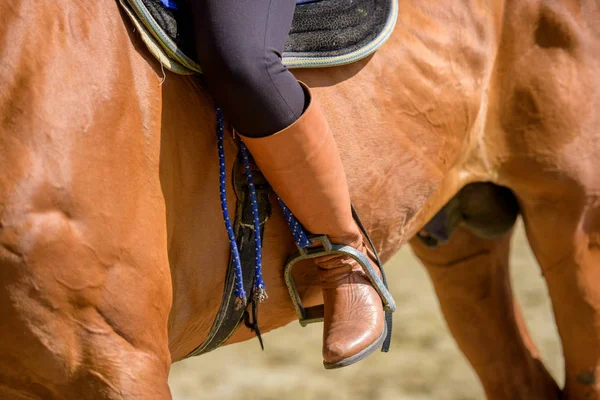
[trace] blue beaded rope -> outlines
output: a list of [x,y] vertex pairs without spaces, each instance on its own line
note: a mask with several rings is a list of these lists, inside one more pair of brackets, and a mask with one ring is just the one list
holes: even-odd
[[289,209],[277,195],[277,199],[282,209],[282,210],[294,237],[296,244],[299,248],[305,248],[311,245],[312,243],[308,238],[306,233],[302,225],[298,221]]
[[246,294],[243,285],[243,281],[240,257],[236,239],[232,227],[231,221],[229,217],[226,194],[226,169],[224,149],[224,121],[221,108],[217,105],[216,107],[217,125],[217,136],[220,176],[220,199],[223,217],[230,245],[234,268],[234,275],[235,281],[234,294],[236,298],[234,306],[236,310],[247,305]]
[[256,189],[254,184],[254,180],[250,164],[248,151],[244,143],[240,141],[240,148],[247,179],[248,183],[253,218],[255,242],[255,279],[253,293],[255,302],[262,302],[268,298],[265,288],[262,272],[262,245],[261,238],[260,221],[256,193]]
[[[226,168],[224,150],[224,120],[221,108],[216,105],[218,149],[220,169],[220,198],[223,217],[230,244],[231,252],[233,258],[235,286],[234,291],[235,299],[235,308],[238,309],[247,304],[246,295],[243,285],[243,278],[238,246],[229,216],[226,195]],[[253,289],[255,301],[261,302],[268,299],[262,273],[262,244],[260,230],[260,221],[255,186],[250,164],[248,151],[244,143],[240,141],[240,148],[249,188],[255,237],[255,280]],[[281,199],[277,196],[278,200],[298,247],[305,248],[312,244],[302,226]]]

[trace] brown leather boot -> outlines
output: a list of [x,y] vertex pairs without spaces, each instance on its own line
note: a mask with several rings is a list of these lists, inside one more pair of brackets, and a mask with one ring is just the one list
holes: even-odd
[[[345,174],[335,141],[320,107],[312,99],[301,117],[293,124],[280,132],[264,138],[241,137],[272,187],[309,232],[328,235],[332,243],[351,245],[366,254],[361,233],[352,216],[350,199]],[[324,319],[323,352],[325,368],[338,368],[357,362],[377,349],[385,338],[385,327],[382,301],[357,262],[346,256],[328,256],[314,260],[319,267],[319,275],[322,285],[325,310]],[[311,96],[308,88],[302,83],[306,95]]]

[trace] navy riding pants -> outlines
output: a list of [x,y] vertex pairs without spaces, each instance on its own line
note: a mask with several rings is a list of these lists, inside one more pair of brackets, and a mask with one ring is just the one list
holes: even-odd
[[299,118],[305,107],[305,96],[303,90],[294,77],[282,63],[282,53],[285,40],[291,27],[296,0],[190,0],[195,30],[197,54],[209,90],[217,103],[221,106],[226,117],[240,134],[252,137],[263,137],[277,132],[287,127]]

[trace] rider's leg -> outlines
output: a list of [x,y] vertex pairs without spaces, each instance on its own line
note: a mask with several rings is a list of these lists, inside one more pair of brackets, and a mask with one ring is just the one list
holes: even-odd
[[[302,88],[293,76],[281,63],[281,54],[286,36],[290,28],[295,0],[195,0],[194,9],[198,55],[209,89],[237,131],[244,135],[244,140],[265,175],[275,190],[309,231],[319,234],[327,234],[334,243],[348,244],[364,251],[362,236],[351,215],[350,200],[344,171],[333,136],[317,103],[311,100],[308,88]],[[326,367],[331,368],[347,365],[359,360],[375,350],[384,338],[384,323],[382,302],[357,263],[346,257],[317,260],[323,288],[325,307],[323,354]]]
[[267,136],[287,127],[300,117],[305,107],[305,97],[302,89],[295,78],[281,62],[281,53],[290,28],[295,7],[295,0],[192,0],[198,58],[209,90],[216,101],[223,109],[226,117],[236,130],[246,136],[257,137]]
[[[333,243],[348,244],[364,252],[362,235],[352,217],[346,179],[336,144],[321,110],[315,100],[310,100],[310,104],[301,117],[292,125],[274,135],[263,138],[246,138],[245,143],[255,156],[256,161],[275,190],[309,231],[328,235]],[[323,354],[325,366],[331,368],[348,365],[363,358],[378,348],[384,337],[384,320],[381,300],[358,264],[348,257],[317,259],[324,298],[325,312]]]

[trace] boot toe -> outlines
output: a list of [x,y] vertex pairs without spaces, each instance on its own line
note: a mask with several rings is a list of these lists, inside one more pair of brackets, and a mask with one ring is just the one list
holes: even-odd
[[319,274],[323,291],[324,307],[323,362],[326,369],[343,367],[354,363],[364,358],[375,351],[385,339],[385,316],[381,299],[376,291],[371,285],[358,263],[341,257],[336,259],[327,259],[323,264],[329,268],[319,268]]
[[372,329],[358,329],[358,327],[353,327],[355,328],[352,333],[340,332],[340,334],[330,331],[329,336],[323,347],[323,358],[326,363],[335,363],[347,358],[351,357],[359,353],[364,349],[376,342],[381,335],[382,330],[377,332]]
[[346,334],[342,334],[338,336],[334,333],[330,332],[328,339],[324,344],[323,349],[323,364],[327,369],[338,368],[350,365],[363,359],[378,349],[385,338],[385,325],[379,331],[363,329],[360,334],[353,336]]

